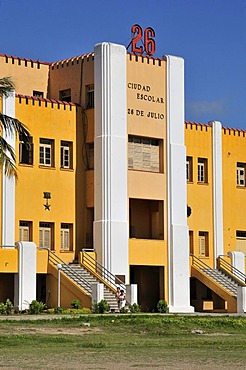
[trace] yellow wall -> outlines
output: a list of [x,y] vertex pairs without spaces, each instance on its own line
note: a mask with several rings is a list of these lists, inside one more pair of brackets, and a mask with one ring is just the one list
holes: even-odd
[[0,69],[1,73],[0,78],[10,76],[15,84],[16,93],[33,96],[33,90],[43,92],[45,97],[47,96],[47,92],[49,71],[49,63],[39,62],[21,58],[11,57],[7,57],[3,55],[0,55]]
[[[23,98],[16,98],[16,117],[27,125],[33,138],[34,150],[34,161],[33,165],[18,164],[18,180],[16,184],[16,241],[19,237],[19,220],[33,221],[33,240],[38,247],[39,243],[39,222],[51,222],[55,223],[55,243],[54,250],[59,253],[60,251],[60,223],[66,223],[73,224],[73,246],[75,250],[75,228],[76,224],[75,211],[75,199],[77,188],[76,178],[80,170],[76,166],[77,155],[76,150],[81,142],[79,137],[76,131],[79,124],[75,106],[66,105],[29,99]],[[55,139],[55,162],[54,167],[45,167],[39,165],[39,138]],[[64,140],[73,142],[73,169],[60,169],[60,152],[61,140]],[[44,203],[43,192],[51,192],[51,198],[48,202],[51,204],[50,211],[45,210]],[[17,142],[17,163],[19,160],[19,147]],[[73,259],[74,254],[69,256],[69,260]],[[63,252],[63,258],[67,259]]]
[[[80,301],[82,307],[91,308],[91,297],[84,293],[83,290],[76,285],[69,279],[66,278],[62,272],[61,275],[61,307],[66,308],[71,308],[71,304],[72,300],[77,299]],[[46,283],[47,299],[47,303],[46,301],[48,307],[57,307],[58,291],[58,272],[57,268],[50,264],[49,263],[48,269],[48,273]]]
[[13,248],[14,249],[4,249],[0,248],[0,272],[3,273],[17,273],[18,271],[18,250]]
[[[213,182],[212,173],[212,128],[205,125],[186,123],[185,136],[186,152],[187,156],[191,156],[193,159],[193,182],[187,182],[187,201],[192,210],[191,216],[188,219],[189,230],[193,230],[194,242],[194,254],[199,257],[199,231],[208,232],[209,234],[209,257],[202,257],[204,261],[212,266],[214,253],[213,248],[213,213],[212,180]],[[202,184],[198,182],[197,172],[198,162],[198,158],[208,158],[208,183]]]
[[85,109],[85,90],[87,85],[94,84],[94,57],[92,53],[87,55],[83,55],[78,57],[71,58],[54,63],[52,65],[50,69],[49,90],[49,97],[52,97],[54,99],[59,99],[59,91],[69,89],[71,89],[71,101],[79,104]]
[[[156,266],[165,266],[164,273],[164,283],[161,284],[161,296],[165,295],[166,300],[168,296],[168,282],[167,275],[168,271],[167,254],[167,217],[166,158],[166,93],[167,89],[166,80],[166,61],[139,57],[127,54],[127,115],[128,135],[151,138],[160,140],[160,172],[156,173],[132,170],[128,170],[128,197],[133,199],[157,200],[162,201],[164,217],[160,219],[165,223],[161,228],[164,232],[164,240],[133,239],[129,239],[129,265]],[[144,215],[138,214],[140,228],[141,226],[141,216],[143,221]],[[131,211],[137,213],[137,208]]]
[[241,131],[230,129],[223,129],[222,132],[223,168],[222,166],[223,176],[223,199],[224,231],[224,253],[235,250],[236,244],[236,230],[242,231],[246,231],[245,217],[246,201],[246,187],[237,187],[237,178],[236,174],[237,162],[246,163],[246,133]]

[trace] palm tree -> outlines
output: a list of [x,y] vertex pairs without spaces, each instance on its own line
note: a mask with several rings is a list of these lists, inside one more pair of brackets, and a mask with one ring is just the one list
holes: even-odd
[[[17,177],[15,150],[2,136],[3,130],[5,131],[7,135],[12,135],[15,133],[19,135],[26,146],[30,145],[30,134],[26,126],[17,119],[8,116],[0,113],[0,132],[1,130],[0,139],[0,169],[4,168],[4,172],[9,178],[13,177]],[[0,97],[9,97],[13,91],[15,87],[14,83],[10,77],[0,78]]]

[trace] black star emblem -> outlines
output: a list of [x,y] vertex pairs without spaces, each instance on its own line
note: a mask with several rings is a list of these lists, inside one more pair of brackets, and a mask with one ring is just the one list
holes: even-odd
[[48,204],[44,204],[45,210],[51,211],[50,210],[51,205],[47,203]]

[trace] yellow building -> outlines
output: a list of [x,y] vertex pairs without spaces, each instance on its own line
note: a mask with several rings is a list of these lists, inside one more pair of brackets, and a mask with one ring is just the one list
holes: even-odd
[[[208,124],[184,123],[184,62],[182,58],[168,56],[158,59],[127,53],[125,47],[109,43],[96,44],[93,53],[53,63],[47,63],[0,55],[0,76],[12,76],[16,84],[15,95],[1,102],[3,113],[16,117],[27,125],[32,135],[32,147],[27,150],[19,138],[7,138],[16,149],[18,180],[8,179],[2,174],[1,196],[0,302],[10,297],[19,309],[25,309],[31,299],[42,300],[52,307],[59,305],[67,307],[74,298],[80,299],[83,306],[90,307],[92,301],[107,297],[105,289],[114,295],[116,284],[126,288],[128,303],[138,302],[144,311],[154,311],[159,300],[164,298],[168,303],[170,312],[192,312],[196,310],[215,309],[241,312],[245,310],[244,261],[246,230],[243,214],[246,184],[245,132],[223,128],[220,123],[215,121]],[[232,290],[212,274],[222,275],[216,267],[235,278],[235,285]],[[95,278],[92,282],[82,273],[81,266]]]

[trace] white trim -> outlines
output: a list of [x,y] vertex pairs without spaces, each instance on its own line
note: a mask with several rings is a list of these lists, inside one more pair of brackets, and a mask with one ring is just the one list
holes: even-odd
[[[2,176],[2,237],[2,245],[14,245],[15,239],[15,178],[8,178],[4,173],[4,169],[3,167]],[[7,115],[11,117],[15,118],[15,95],[14,90],[7,98],[3,97],[3,114]],[[6,133],[3,129],[3,136],[8,143],[15,149],[15,134],[11,135],[6,135]]]
[[171,56],[166,56],[167,64],[167,185],[168,193],[167,197],[168,217],[168,258],[169,306],[169,312],[177,313],[194,312],[194,308],[190,304],[189,260],[189,239],[187,221],[186,169],[186,149],[184,143],[184,59]]
[[216,267],[216,258],[224,253],[223,246],[223,195],[222,172],[222,130],[221,123],[217,121],[212,121],[208,123],[210,123],[212,127],[212,137],[213,159],[213,210],[214,244],[214,267]]
[[126,50],[124,46],[107,43],[104,43],[95,45],[95,138],[94,167],[95,216],[94,227],[94,247],[97,252],[97,256],[104,266],[114,274],[121,275],[125,275],[127,283],[129,278],[128,267],[128,229],[127,210],[128,206],[127,187],[127,130],[126,107]]

